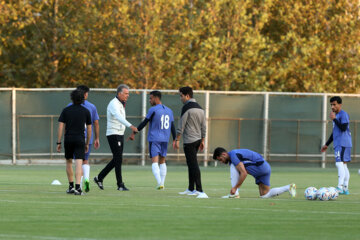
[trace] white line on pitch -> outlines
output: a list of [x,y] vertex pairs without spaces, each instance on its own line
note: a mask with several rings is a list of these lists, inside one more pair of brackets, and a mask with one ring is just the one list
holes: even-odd
[[[317,211],[295,210],[272,209],[264,208],[238,208],[240,207],[233,208],[229,208],[218,206],[198,206],[198,208],[209,209],[221,209],[225,210],[258,211],[280,212],[295,213],[303,213],[320,214],[318,213],[327,214],[332,214],[355,215],[360,215],[360,212],[341,212],[329,211],[331,212],[323,211]],[[48,204],[52,204],[57,205],[55,204],[68,205],[83,205],[84,203],[65,202],[61,202],[33,201],[29,201],[9,200],[0,200],[0,202],[19,203]],[[176,206],[165,204],[134,204],[132,205],[123,203],[111,204],[107,203],[107,205],[116,206],[120,207],[121,206],[125,207],[130,206],[155,207],[174,207]],[[180,206],[181,205],[176,205],[177,209],[179,207],[188,208],[192,208],[193,206],[186,205]],[[96,205],[98,206],[100,204],[92,203],[85,203],[88,205]]]

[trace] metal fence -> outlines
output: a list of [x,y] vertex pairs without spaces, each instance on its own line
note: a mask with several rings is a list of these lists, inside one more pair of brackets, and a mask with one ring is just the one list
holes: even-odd
[[[330,110],[329,98],[335,94],[258,92],[195,91],[194,97],[205,110],[208,127],[204,152],[198,154],[206,167],[210,162],[213,150],[219,145],[229,150],[236,148],[248,148],[263,154],[269,162],[314,163],[324,168],[327,161],[333,161],[333,152],[330,148],[326,154],[320,154],[319,149],[326,141],[332,130],[332,122],[327,118]],[[51,163],[63,161],[63,153],[56,153],[56,146],[57,120],[61,111],[70,101],[69,95],[72,89],[34,89],[0,88],[0,99],[2,103],[0,109],[0,130],[2,134],[0,141],[0,164],[39,163]],[[105,134],[106,128],[106,108],[108,103],[115,95],[115,89],[91,89],[88,100],[97,106],[100,117],[100,149],[94,150],[91,155],[92,161],[97,162],[111,157],[111,152],[108,146]],[[360,122],[360,114],[357,110],[360,102],[360,95],[350,94],[337,94],[343,97],[343,109],[349,113],[351,122],[350,127],[352,134],[353,142],[352,157],[354,162],[358,162],[360,157],[358,144],[360,135],[357,130]],[[135,125],[139,124],[146,115],[147,111],[150,107],[148,103],[148,95],[151,90],[136,90],[130,90],[130,96],[126,108],[128,120]],[[130,162],[137,162],[143,166],[149,160],[145,129],[135,141],[125,143],[124,157]],[[177,125],[182,105],[179,99],[177,90],[162,90],[162,102],[173,110]],[[168,155],[168,160],[185,163],[182,149],[174,151],[169,144]],[[131,132],[127,131],[125,138]]]

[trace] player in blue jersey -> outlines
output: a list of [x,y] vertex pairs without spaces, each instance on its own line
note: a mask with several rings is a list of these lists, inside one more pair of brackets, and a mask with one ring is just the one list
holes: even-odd
[[338,184],[337,189],[339,194],[343,194],[348,195],[349,193],[348,187],[349,183],[350,175],[347,165],[347,163],[351,161],[351,150],[352,146],[351,133],[349,127],[350,119],[349,121],[349,116],[342,108],[342,99],[337,96],[330,98],[330,103],[332,111],[329,116],[333,123],[333,131],[331,135],[325,145],[321,147],[321,152],[325,152],[330,144],[333,142],[334,152],[335,156],[336,166],[338,170]]
[[[164,189],[164,184],[166,176],[167,170],[165,159],[167,153],[167,149],[169,138],[171,133],[173,137],[173,145],[175,140],[176,136],[173,113],[171,109],[162,104],[161,99],[161,91],[151,91],[150,94],[150,103],[153,107],[150,108],[145,119],[141,122],[137,128],[139,132],[149,123],[148,135],[149,149],[150,158],[152,159],[152,171],[154,175],[157,182],[156,190],[157,188],[159,190]],[[133,140],[135,135],[134,131],[129,138]]]
[[[82,166],[83,174],[82,181],[80,182],[84,182],[84,191],[89,193],[90,189],[90,181],[89,183],[90,175],[90,166],[88,161],[91,151],[93,145],[96,150],[100,147],[99,136],[99,117],[96,106],[88,101],[87,101],[90,89],[86,86],[85,85],[81,85],[76,88],[84,93],[84,101],[81,105],[83,106],[90,111],[92,126],[92,133],[90,141],[88,153],[87,151],[85,155],[85,161],[84,159]],[[85,138],[87,132],[85,127]],[[71,102],[68,106],[73,104]],[[95,134],[95,139],[94,137]]]
[[272,197],[277,196],[285,192],[289,192],[292,197],[296,197],[296,187],[295,183],[284,186],[276,188],[270,188],[270,182],[271,168],[269,164],[259,153],[246,149],[236,149],[228,152],[223,148],[219,147],[214,150],[213,159],[218,160],[226,164],[229,164],[230,166],[231,179],[232,187],[229,195],[224,197],[231,198],[239,198],[238,190],[241,186],[249,173],[251,175],[255,178],[255,182],[258,186],[261,199],[262,198],[268,198]]

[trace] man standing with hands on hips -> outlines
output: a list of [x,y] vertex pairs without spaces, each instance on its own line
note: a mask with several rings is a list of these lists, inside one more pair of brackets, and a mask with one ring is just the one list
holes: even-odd
[[137,128],[132,125],[131,123],[126,120],[126,116],[125,109],[126,102],[129,97],[129,87],[124,84],[120,84],[117,89],[117,93],[115,98],[111,100],[107,107],[107,129],[106,134],[110,148],[113,154],[113,158],[105,167],[99,174],[99,175],[93,178],[95,182],[102,191],[104,189],[103,184],[103,180],[114,167],[117,181],[117,190],[122,191],[128,191],[129,189],[125,187],[122,177],[121,169],[124,139],[124,134],[126,127],[130,127],[133,132],[138,132]]
[[[177,131],[177,136],[173,143],[173,147],[176,149],[179,149],[179,143],[181,135],[183,136],[184,152],[186,157],[186,161],[188,166],[188,174],[189,182],[188,189],[183,192],[179,192],[179,194],[184,195],[197,195],[197,198],[208,198],[207,194],[203,192],[201,181],[201,175],[200,170],[197,159],[197,154],[198,150],[202,151],[204,148],[204,143],[206,131],[206,123],[205,112],[193,97],[193,92],[192,88],[187,86],[179,89],[180,99],[184,105],[182,109]],[[194,185],[196,186],[196,190],[194,189]]]

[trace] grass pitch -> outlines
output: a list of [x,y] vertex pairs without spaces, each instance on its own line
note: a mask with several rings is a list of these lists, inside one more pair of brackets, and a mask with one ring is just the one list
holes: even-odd
[[[239,239],[358,239],[360,235],[360,177],[357,173],[357,169],[351,169],[350,189],[351,195],[341,196],[335,201],[307,201],[303,195],[304,189],[310,186],[321,187],[337,186],[337,174],[336,169],[272,167],[271,187],[281,186],[295,182],[298,188],[298,196],[292,200],[288,193],[271,199],[259,199],[258,190],[253,178],[249,175],[240,191],[241,199],[220,199],[230,191],[229,170],[226,166],[202,168],[202,181],[204,190],[210,199],[197,199],[193,196],[182,196],[177,193],[187,188],[187,168],[183,166],[169,166],[164,191],[155,190],[155,181],[150,167],[123,166],[124,181],[130,192],[118,192],[116,188],[114,172],[110,173],[104,181],[105,190],[101,192],[92,181],[90,192],[84,196],[66,195],[67,184],[65,166],[0,166],[0,239],[40,239],[44,240],[73,239],[91,240],[96,239],[129,239],[133,240],[146,239],[152,240],[165,239],[212,239],[216,240]],[[91,166],[91,176],[96,175],[103,166]],[[49,184],[55,179],[59,179],[63,186],[53,186]]]

